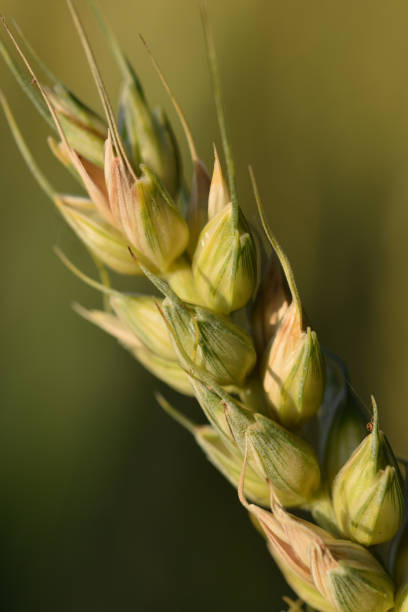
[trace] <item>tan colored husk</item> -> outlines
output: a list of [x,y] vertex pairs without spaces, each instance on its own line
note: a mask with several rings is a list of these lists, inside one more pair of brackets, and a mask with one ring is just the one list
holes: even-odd
[[208,199],[208,219],[210,220],[222,210],[231,200],[228,187],[223,175],[221,166],[215,146],[214,147],[214,165]]
[[288,428],[299,427],[315,415],[322,402],[325,384],[325,370],[324,361],[316,333],[309,328],[303,329],[301,314],[296,303],[292,302],[286,311],[284,317],[266,351],[263,359],[262,374],[263,385],[267,400],[278,421]]
[[[345,540],[338,540],[319,527],[287,513],[282,507],[271,489],[271,512],[247,502],[243,494],[246,461],[245,459],[239,490],[240,501],[256,518],[264,531],[269,547],[285,569],[311,588],[313,599],[309,603],[314,606],[318,603],[315,596],[317,591],[324,601],[340,612],[360,612],[363,601],[365,612],[386,612],[393,607],[393,583],[381,566],[368,551],[359,545]],[[306,587],[300,596],[306,600],[307,592]],[[320,607],[321,610],[331,611],[330,607]],[[296,581],[292,578],[292,588]]]
[[258,292],[251,314],[251,324],[258,353],[263,354],[268,344],[275,334],[282,321],[291,300],[290,295],[277,255],[273,253],[270,258],[264,278]]
[[134,250],[136,255],[142,262],[156,270],[164,272],[168,269],[172,262],[180,256],[187,246],[189,234],[188,228],[180,213],[161,189],[151,173],[145,168],[144,175],[139,179],[131,175],[121,157],[115,154],[111,136],[109,132],[105,150],[105,176],[109,200],[108,206],[116,226],[121,230]]
[[132,275],[143,275],[138,263],[129,255],[128,244],[120,232],[105,221],[101,216],[94,205],[88,200],[90,206],[86,208],[82,206],[78,207],[76,199],[68,196],[59,196],[56,202],[58,208],[66,221],[82,241],[96,257],[114,271],[121,274]]

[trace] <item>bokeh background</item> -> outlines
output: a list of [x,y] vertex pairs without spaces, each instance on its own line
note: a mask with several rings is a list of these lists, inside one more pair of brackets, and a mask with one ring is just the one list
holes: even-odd
[[[111,339],[72,313],[71,301],[97,307],[101,298],[71,275],[51,252],[56,243],[83,269],[94,273],[86,253],[38,188],[18,154],[4,118],[0,116],[0,264],[1,268],[0,501],[1,562],[0,608],[8,612],[131,611],[281,610],[281,594],[288,594],[257,534],[252,530],[234,492],[209,465],[190,437],[159,410],[152,397],[158,384]],[[407,255],[408,251],[408,5],[403,1],[362,0],[354,2],[251,0],[208,1],[218,50],[230,133],[237,165],[241,202],[251,220],[256,219],[246,168],[253,163],[271,224],[291,258],[306,308],[323,344],[344,357],[356,388],[366,403],[371,393],[376,394],[384,427],[398,452],[407,457],[408,327]],[[174,112],[139,42],[138,31],[148,40],[191,122],[202,158],[211,166],[212,141],[219,143],[197,1],[189,0],[101,0],[101,5],[142,79],[150,102],[163,104],[172,118],[183,152],[187,151]],[[60,0],[2,0],[1,13],[16,19],[38,51],[71,89],[99,108],[97,96],[64,1]],[[45,126],[2,64],[1,85],[43,170],[64,190],[77,188],[47,151]],[[119,83],[117,71],[85,1],[78,1],[114,100]],[[188,412],[191,405],[182,399],[180,406]],[[128,289],[141,286],[128,281]]]

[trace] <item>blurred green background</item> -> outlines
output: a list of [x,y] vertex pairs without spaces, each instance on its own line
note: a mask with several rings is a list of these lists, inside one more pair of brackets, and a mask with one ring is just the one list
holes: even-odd
[[[231,489],[207,462],[190,437],[161,412],[152,397],[157,386],[176,400],[110,338],[78,317],[69,306],[75,300],[87,306],[100,306],[100,297],[73,277],[54,256],[52,246],[58,244],[81,268],[95,274],[86,253],[40,191],[22,161],[1,116],[0,258],[2,278],[1,320],[0,453],[1,609],[7,611],[131,611],[281,610],[281,594],[289,594]],[[291,258],[306,308],[323,344],[342,356],[349,366],[354,384],[365,402],[373,392],[381,408],[382,422],[397,451],[407,457],[408,334],[406,265],[408,256],[408,3],[377,0],[354,2],[247,0],[208,1],[218,50],[230,133],[237,165],[241,202],[251,220],[256,219],[246,168],[253,163],[271,224]],[[138,31],[146,37],[185,110],[204,160],[211,166],[212,142],[219,142],[197,2],[192,0],[104,1],[100,3],[142,79],[150,102],[163,104],[172,118],[184,153],[186,149],[174,112],[138,40]],[[72,90],[99,108],[97,96],[64,1],[2,0],[1,13],[16,19],[42,57]],[[65,191],[77,188],[53,159],[45,142],[48,129],[2,65],[0,83],[43,170]],[[85,2],[77,0],[114,100],[119,81],[113,62]],[[179,405],[189,412],[191,403],[181,399]]]

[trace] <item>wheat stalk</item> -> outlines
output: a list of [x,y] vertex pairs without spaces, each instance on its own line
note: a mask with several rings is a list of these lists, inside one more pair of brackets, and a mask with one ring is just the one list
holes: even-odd
[[[317,336],[306,317],[291,265],[268,225],[252,168],[249,173],[264,234],[263,243],[259,244],[240,207],[233,158],[228,139],[214,44],[205,8],[202,15],[217,112],[227,172],[227,181],[216,149],[212,178],[199,158],[190,127],[154,57],[143,41],[181,120],[194,166],[190,194],[185,190],[177,144],[170,124],[162,112],[152,112],[138,79],[97,8],[96,12],[123,78],[118,121],[113,110],[87,36],[74,5],[67,1],[105,111],[104,119],[87,107],[42,65],[54,85],[43,86],[32,65],[38,58],[20,33],[14,35],[3,18],[3,26],[20,61],[0,42],[3,57],[57,137],[48,139],[53,153],[75,175],[87,196],[61,195],[41,172],[26,143],[3,94],[0,101],[20,151],[39,184],[91,254],[99,269],[100,281],[87,277],[58,250],[62,262],[77,276],[104,295],[104,310],[90,310],[75,305],[78,313],[113,336],[153,374],[179,392],[196,398],[209,423],[197,426],[160,395],[156,397],[162,408],[189,431],[212,463],[238,491],[238,498],[263,536],[272,556],[299,599],[283,598],[292,611],[304,609],[342,612],[408,610],[408,534],[401,529],[404,517],[404,487],[399,465],[379,425],[378,409],[373,398],[372,418],[353,392],[341,361],[323,352]],[[107,268],[128,276],[146,275],[160,295],[127,294],[111,287]],[[315,449],[307,439],[304,424],[313,424],[320,433],[320,449]],[[391,553],[380,558],[377,546],[388,542]],[[288,507],[310,513],[308,521],[288,511]],[[266,269],[261,268],[260,250],[269,253]],[[36,86],[35,94],[24,73]]]

